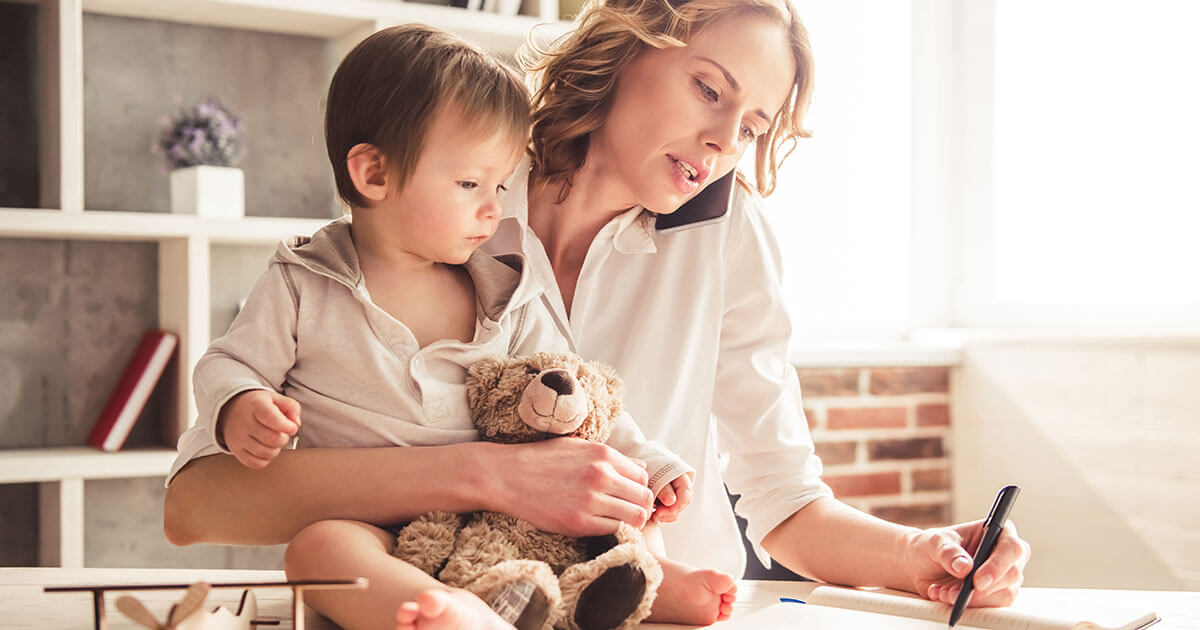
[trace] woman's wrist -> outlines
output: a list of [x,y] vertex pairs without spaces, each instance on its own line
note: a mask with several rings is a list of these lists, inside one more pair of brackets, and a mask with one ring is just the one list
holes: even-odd
[[457,489],[457,503],[466,509],[460,511],[496,511],[496,506],[503,503],[499,496],[505,489],[504,484],[497,483],[496,463],[501,445],[484,442],[468,442],[454,446],[452,471],[460,471],[454,477],[453,487]]
[[895,525],[896,531],[896,539],[892,556],[894,563],[886,586],[897,589],[919,594],[915,568],[920,561],[919,554],[922,550],[922,537],[924,530],[912,527]]

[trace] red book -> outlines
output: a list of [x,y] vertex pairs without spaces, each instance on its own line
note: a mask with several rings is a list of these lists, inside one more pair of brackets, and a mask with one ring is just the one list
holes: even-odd
[[88,438],[89,444],[104,451],[116,451],[120,449],[143,409],[151,393],[161,377],[178,343],[178,337],[173,333],[161,330],[151,330],[146,332],[102,411],[98,417]]

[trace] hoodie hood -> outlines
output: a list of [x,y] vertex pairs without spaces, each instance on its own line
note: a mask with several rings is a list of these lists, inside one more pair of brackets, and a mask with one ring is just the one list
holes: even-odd
[[[352,293],[366,295],[358,289],[363,286],[363,276],[354,246],[350,228],[351,216],[344,216],[326,225],[310,236],[294,236],[279,244],[271,263],[296,265],[345,285]],[[477,249],[462,266],[469,274],[475,287],[477,303],[485,316],[492,321],[499,321],[503,316],[535,298],[541,293],[541,287],[528,271],[528,266],[522,254],[488,255]]]

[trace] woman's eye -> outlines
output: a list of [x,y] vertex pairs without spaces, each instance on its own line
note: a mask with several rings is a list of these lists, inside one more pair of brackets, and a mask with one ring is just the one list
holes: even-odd
[[704,98],[709,101],[714,102],[718,100],[718,93],[702,81],[696,78],[695,82],[699,90]]
[[472,190],[478,187],[478,183],[470,181],[461,181],[457,183],[459,183],[460,187],[466,190]]
[[754,139],[756,135],[753,129],[748,126],[743,126],[741,129],[741,133],[742,139],[747,141]]

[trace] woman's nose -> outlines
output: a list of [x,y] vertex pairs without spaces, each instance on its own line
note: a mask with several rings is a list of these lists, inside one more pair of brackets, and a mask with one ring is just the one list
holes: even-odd
[[720,155],[731,155],[737,152],[738,148],[737,138],[740,127],[740,122],[715,121],[708,131],[705,145]]

